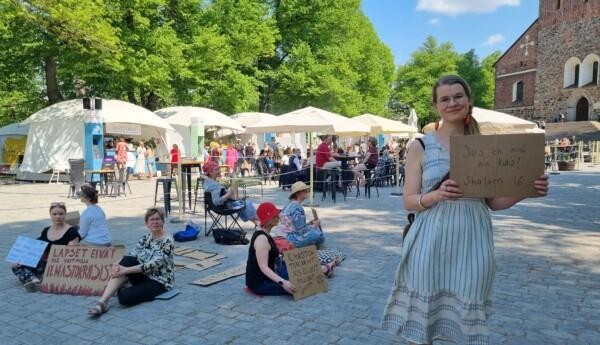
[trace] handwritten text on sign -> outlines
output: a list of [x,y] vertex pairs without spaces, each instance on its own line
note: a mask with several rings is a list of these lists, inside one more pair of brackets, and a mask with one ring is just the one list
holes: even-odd
[[305,247],[291,250],[284,253],[285,262],[287,267],[290,282],[295,286],[296,290],[293,296],[295,300],[301,299],[316,294],[327,291],[327,283],[321,268],[319,260],[317,256],[316,248],[313,244],[312,246]]
[[13,246],[7,256],[5,260],[12,263],[16,263],[31,267],[36,267],[38,264],[49,242],[47,242],[22,236],[18,236]]
[[65,246],[53,245],[50,251],[47,265],[45,269],[41,291],[49,293],[81,295],[101,295],[110,277],[111,268],[112,264],[118,261],[122,258],[124,251],[124,246],[106,247],[80,246]]
[[450,138],[451,155],[450,160],[451,179],[457,182],[464,193],[464,197],[525,197],[538,195],[533,187],[535,179],[544,173],[544,134],[507,134],[500,135],[454,136]]

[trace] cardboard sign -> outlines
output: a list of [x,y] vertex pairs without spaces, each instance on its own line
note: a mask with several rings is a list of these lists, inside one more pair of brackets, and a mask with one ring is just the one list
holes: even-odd
[[22,236],[18,236],[14,243],[5,260],[12,263],[16,263],[31,267],[36,267],[38,264],[49,242],[47,242]]
[[123,257],[124,251],[124,246],[106,247],[84,246],[70,246],[52,245],[50,251],[42,282],[41,291],[48,293],[79,295],[101,296],[104,289],[110,277],[111,269],[112,264],[119,261]]
[[242,265],[232,268],[226,270],[197,280],[191,282],[190,284],[202,286],[204,287],[209,286],[222,281],[245,274],[246,268],[246,264],[242,264]]
[[501,135],[455,136],[450,137],[450,178],[458,183],[463,192],[465,197],[524,197],[539,196],[533,186],[534,181],[544,173],[544,153],[545,139],[544,134],[507,134]]
[[289,276],[289,281],[295,286],[296,290],[293,296],[297,300],[323,292],[327,292],[328,288],[327,283],[318,258],[316,246],[312,245],[310,246],[291,250],[284,252],[284,256]]

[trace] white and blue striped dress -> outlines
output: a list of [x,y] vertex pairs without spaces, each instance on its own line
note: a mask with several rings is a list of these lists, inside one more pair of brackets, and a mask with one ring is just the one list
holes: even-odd
[[[449,339],[461,344],[489,344],[489,333],[487,322],[491,305],[491,290],[496,267],[495,262],[492,226],[488,208],[484,199],[463,199],[453,201],[442,201],[417,214],[414,222],[404,241],[396,279],[383,316],[383,328],[392,331],[410,341],[420,344],[427,344],[436,339]],[[435,135],[427,135],[423,138],[425,150],[422,166],[422,193],[428,192],[449,171],[449,152],[438,141]]]

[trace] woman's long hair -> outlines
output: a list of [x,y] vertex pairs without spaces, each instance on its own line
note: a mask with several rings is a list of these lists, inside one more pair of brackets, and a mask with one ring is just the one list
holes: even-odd
[[455,75],[448,75],[444,76],[437,80],[433,87],[432,98],[433,105],[437,104],[437,88],[444,85],[450,85],[459,84],[462,86],[469,101],[469,110],[467,115],[468,119],[467,124],[464,125],[464,135],[477,135],[481,134],[479,126],[476,120],[472,115],[473,109],[471,91],[470,87],[466,81],[462,77]]

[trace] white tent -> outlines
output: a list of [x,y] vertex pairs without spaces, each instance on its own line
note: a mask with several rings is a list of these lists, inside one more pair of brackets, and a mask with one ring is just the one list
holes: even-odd
[[270,121],[265,121],[252,125],[246,126],[246,133],[252,133],[279,132],[277,133],[310,132],[316,132],[324,134],[351,135],[363,135],[369,133],[370,127],[357,121],[351,119],[334,113],[313,107],[307,107],[277,116],[276,120]]
[[405,133],[413,133],[417,132],[417,128],[409,126],[399,121],[396,121],[379,116],[370,114],[367,113],[356,117],[352,118],[354,120],[370,126],[370,134],[376,135],[377,134]]
[[[90,114],[91,110],[83,110],[82,99],[74,99],[52,105],[37,112],[22,122],[30,126],[24,159],[20,168],[21,172],[41,173],[49,170],[56,166],[68,166],[68,159],[77,158],[84,158],[84,119]],[[103,102],[103,108],[100,112],[104,123],[121,123],[141,125],[141,138],[156,137],[161,138],[162,144],[157,147],[156,154],[161,157],[168,154],[166,135],[168,131],[175,132],[170,125],[147,109],[119,100],[105,100]]]
[[244,130],[238,123],[228,116],[215,110],[200,107],[184,106],[177,106],[157,110],[155,113],[166,120],[177,132],[183,138],[183,144],[180,149],[184,155],[191,153],[191,137],[190,128],[193,118],[197,118],[201,121],[207,131],[218,129],[227,129],[236,132],[243,132]]
[[[25,125],[20,123],[13,123],[1,128],[0,129],[0,164],[12,164],[16,162],[16,160],[14,161],[5,161],[5,156],[16,157],[15,152],[9,152],[5,152],[5,144],[7,140],[12,141],[15,145],[15,141],[19,141],[18,147],[22,147],[22,140],[27,136],[29,129],[29,125]],[[11,150],[7,145],[6,150],[13,151],[14,147]],[[9,146],[11,146],[10,143],[9,141]]]

